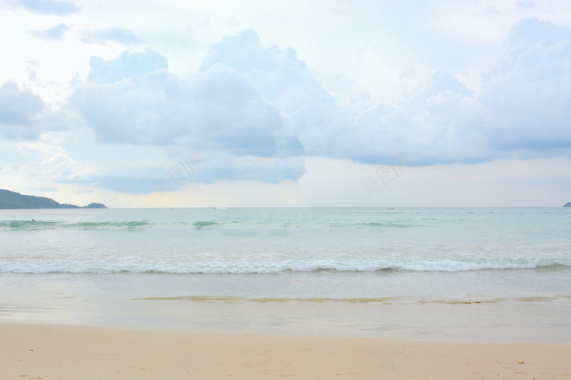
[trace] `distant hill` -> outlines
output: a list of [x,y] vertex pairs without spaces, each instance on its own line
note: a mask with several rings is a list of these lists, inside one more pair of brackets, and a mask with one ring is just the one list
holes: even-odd
[[0,209],[53,209],[98,208],[108,208],[104,205],[99,203],[92,203],[84,207],[81,207],[69,204],[61,204],[49,198],[25,195],[7,190],[0,190]]
[[567,202],[569,203],[567,203],[562,207],[571,207],[571,202]]

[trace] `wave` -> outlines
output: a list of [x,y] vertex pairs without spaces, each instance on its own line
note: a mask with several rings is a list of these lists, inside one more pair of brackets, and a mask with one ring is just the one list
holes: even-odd
[[209,220],[211,221],[198,221],[192,224],[194,225],[196,229],[202,229],[219,225],[220,224],[213,220]]
[[266,303],[288,303],[292,302],[313,303],[356,303],[360,304],[371,303],[379,303],[389,305],[393,303],[400,303],[405,302],[409,303],[430,304],[464,305],[469,304],[491,304],[507,302],[541,302],[565,299],[571,299],[571,295],[540,296],[518,297],[489,298],[479,299],[460,300],[456,299],[445,300],[433,299],[419,299],[415,297],[408,297],[404,296],[398,297],[358,298],[306,297],[276,297],[256,298],[232,296],[196,295],[190,296],[160,297],[146,297],[132,299],[136,301],[180,301],[203,302],[215,302],[234,303],[243,302]]
[[95,229],[117,228],[121,229],[125,228],[126,229],[134,229],[143,227],[147,227],[151,225],[151,223],[144,221],[130,221],[126,222],[88,222],[74,223],[67,225],[72,228]]
[[57,221],[46,221],[24,220],[2,220],[0,223],[0,230],[21,230],[30,229],[34,230],[39,229],[53,229],[65,223]]
[[[293,220],[284,222],[274,223],[267,221],[247,221],[235,220],[222,222],[214,220],[200,220],[198,221],[184,221],[160,224],[161,227],[167,227],[177,228],[191,226],[198,230],[220,227],[234,229],[238,228],[261,229],[261,230],[278,228],[287,230],[291,229],[310,228],[340,228],[344,229],[361,228],[369,228],[373,229],[390,228],[400,229],[417,227],[415,225],[395,222],[373,222],[350,224],[352,223],[336,223],[330,222],[308,223],[304,221],[297,221]],[[152,223],[145,220],[125,221],[95,221],[73,222],[53,220],[0,220],[0,230],[35,230],[56,229],[60,228],[69,229],[132,229],[146,227],[153,227],[158,224]]]
[[155,259],[151,261],[137,255],[126,257],[115,256],[107,258],[88,258],[62,259],[41,257],[15,261],[0,259],[0,273],[145,273],[168,274],[266,274],[306,272],[325,272],[333,274],[347,272],[376,272],[380,274],[388,272],[455,272],[489,270],[532,270],[553,271],[568,270],[571,266],[571,261],[566,261],[554,259],[515,259],[468,261],[442,260],[420,260],[403,262],[380,260],[350,260],[346,261],[322,260],[246,261],[248,260],[232,261],[211,260],[207,261],[179,261]]
[[306,298],[292,297],[294,298],[280,297],[254,298],[231,296],[180,296],[176,297],[152,297],[136,298],[132,300],[168,301],[191,301],[230,302],[243,302],[270,303],[302,302],[315,303],[335,302],[352,303],[385,303],[397,300],[401,297],[368,298],[341,298],[319,297],[310,297]]
[[151,222],[143,221],[107,222],[84,222],[72,223],[60,221],[46,221],[24,220],[17,220],[7,221],[0,221],[0,230],[45,230],[61,228],[70,229],[81,229],[85,230],[94,229],[125,229],[130,230],[150,226]]
[[409,224],[393,223],[368,222],[370,223],[358,223],[357,225],[366,227],[379,228],[410,228],[415,226]]
[[[139,221],[128,221],[114,222],[110,221],[98,222],[77,222],[73,223],[61,221],[45,221],[23,220],[4,220],[0,222],[0,230],[40,230],[63,229],[69,229],[88,230],[92,229],[103,230],[107,229],[112,230],[122,229],[125,230],[130,230],[157,226],[157,224],[149,222],[145,220]],[[205,229],[211,227],[221,226],[224,225],[213,220],[208,221],[186,222],[177,222],[165,225],[167,226],[178,227],[191,226],[198,230]],[[239,224],[239,221],[233,221],[232,224]]]
[[564,299],[571,299],[571,295],[557,295],[555,296],[539,296],[517,297],[512,297],[496,298],[477,300],[422,300],[418,302],[422,304],[433,303],[448,304],[452,305],[465,304],[482,304],[499,303],[511,301],[531,303],[529,302],[541,302],[553,300]]
[[[268,221],[248,221],[236,220],[221,222],[214,220],[201,220],[197,221],[185,221],[160,224],[163,227],[171,227],[175,228],[183,226],[192,226],[198,230],[216,227],[233,228],[273,229],[276,228],[284,229],[317,228],[371,228],[411,228],[416,227],[415,225],[392,222],[378,222],[358,223],[354,224],[348,223],[319,222],[313,223],[302,221],[291,220],[277,223]],[[145,220],[125,221],[95,221],[73,222],[53,220],[0,220],[0,230],[35,230],[65,228],[70,229],[74,228],[79,229],[131,229],[145,227],[152,227],[158,224],[149,222]]]

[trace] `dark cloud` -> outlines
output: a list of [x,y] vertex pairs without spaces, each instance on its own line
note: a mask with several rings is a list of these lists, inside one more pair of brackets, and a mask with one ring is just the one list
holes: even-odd
[[116,27],[112,27],[112,28],[100,30],[88,31],[84,32],[82,36],[82,42],[89,44],[98,44],[103,45],[109,42],[116,42],[122,44],[126,46],[132,46],[139,45],[145,43],[145,41],[137,36],[130,30]]
[[80,11],[80,8],[72,2],[52,0],[0,0],[0,4],[10,8],[23,8],[33,13],[44,14],[57,15],[61,16],[76,13]]

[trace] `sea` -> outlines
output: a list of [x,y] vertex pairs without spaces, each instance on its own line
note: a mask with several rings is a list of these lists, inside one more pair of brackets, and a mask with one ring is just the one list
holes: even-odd
[[169,209],[110,209],[0,210],[0,322],[48,323],[194,331],[366,337],[421,340],[532,341],[571,343],[571,208],[177,208]]

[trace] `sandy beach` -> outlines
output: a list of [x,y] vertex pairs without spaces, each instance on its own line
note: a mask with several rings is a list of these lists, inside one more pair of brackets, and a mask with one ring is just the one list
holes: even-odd
[[157,380],[294,378],[299,379],[571,379],[571,246],[568,241],[569,213],[558,209],[414,208],[391,211],[373,208],[327,208],[311,209],[233,208],[225,210],[201,209],[126,209],[67,212],[47,210],[9,211],[0,220],[2,248],[0,258],[0,379],[153,379]]
[[519,343],[420,342],[362,338],[279,336],[248,334],[203,333],[171,331],[126,329],[63,325],[0,323],[0,379],[225,379],[229,378],[248,379],[292,378],[303,379],[405,379],[561,379],[571,377],[571,344]]

